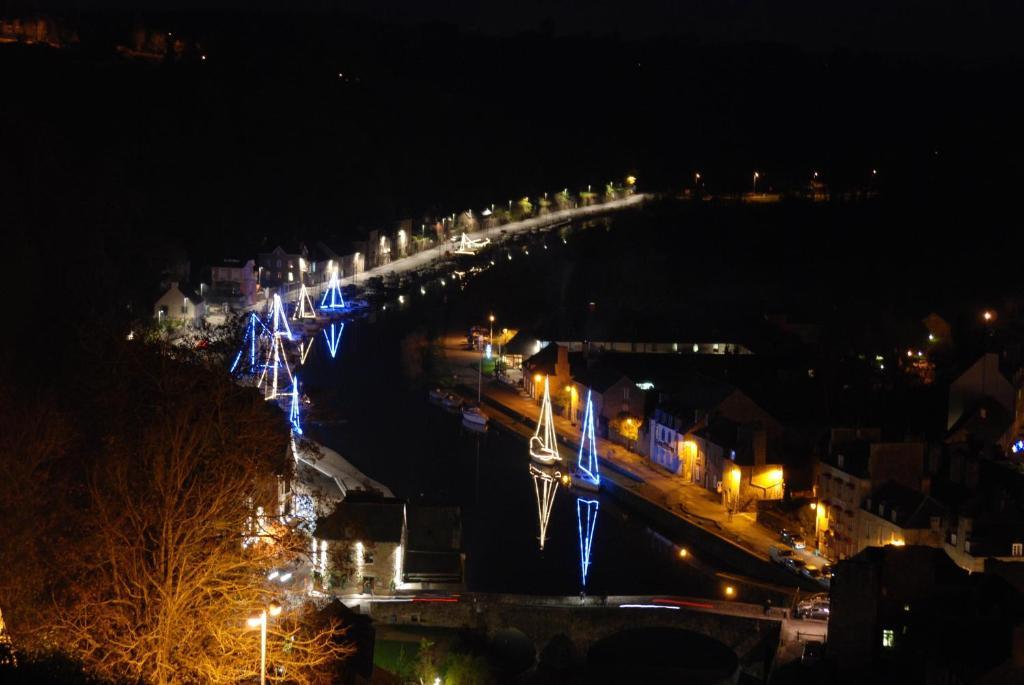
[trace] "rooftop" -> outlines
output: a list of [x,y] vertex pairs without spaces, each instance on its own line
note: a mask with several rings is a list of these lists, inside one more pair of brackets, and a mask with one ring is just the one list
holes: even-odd
[[942,504],[928,495],[895,482],[888,482],[875,490],[865,501],[863,508],[870,513],[890,521],[904,529],[931,529],[933,518],[943,516],[945,510]]
[[336,506],[335,510],[329,516],[318,518],[315,532],[318,538],[332,540],[361,539],[374,542],[391,542],[400,545],[405,524],[405,503],[399,499],[357,495],[351,495]]

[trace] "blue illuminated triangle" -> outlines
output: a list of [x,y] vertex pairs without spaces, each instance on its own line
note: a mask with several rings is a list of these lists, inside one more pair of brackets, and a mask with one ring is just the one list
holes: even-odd
[[344,323],[336,324],[332,322],[329,327],[322,329],[332,358],[335,358],[344,328]]
[[590,389],[588,391],[585,414],[583,422],[582,433],[577,463],[577,476],[582,479],[596,486],[600,486],[600,478],[594,424],[593,408]]
[[588,500],[577,497],[577,507],[578,529],[580,546],[581,580],[582,586],[585,587],[591,562],[592,545],[599,506],[598,500]]

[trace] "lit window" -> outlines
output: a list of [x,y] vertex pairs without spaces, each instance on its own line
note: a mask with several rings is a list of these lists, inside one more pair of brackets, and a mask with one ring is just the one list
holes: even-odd
[[289,271],[288,274],[288,280],[289,282],[293,282],[293,272]]
[[1012,543],[1011,548],[1011,555],[1014,557],[1019,557],[1024,556],[1024,543],[1018,543]]
[[894,631],[891,629],[883,629],[882,634],[882,644],[883,648],[894,648]]

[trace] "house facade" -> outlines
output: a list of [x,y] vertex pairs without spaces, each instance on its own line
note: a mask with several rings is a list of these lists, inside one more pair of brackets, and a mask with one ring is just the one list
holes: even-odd
[[735,512],[747,510],[756,500],[773,500],[782,499],[785,487],[784,468],[774,435],[770,440],[767,429],[759,423],[740,423],[721,416],[712,417],[703,427],[689,433],[686,439],[696,446],[690,449],[696,452],[695,462],[703,465],[700,482],[705,488],[718,492],[727,511]]
[[644,394],[629,377],[608,366],[596,366],[586,368],[574,374],[570,386],[570,403],[567,409],[570,419],[577,424],[581,423],[585,415],[587,396],[591,398],[595,419],[596,434],[626,446],[633,446],[644,411]]
[[215,304],[242,307],[250,306],[255,303],[256,295],[258,288],[258,272],[254,259],[244,260],[225,260],[209,267],[211,285],[206,298],[208,305]]
[[314,584],[319,584],[321,590],[337,594],[392,594],[403,588],[403,566],[406,535],[406,504],[398,499],[352,493],[338,504],[330,515],[317,520],[313,541],[314,567]]
[[307,270],[307,255],[303,249],[291,253],[278,245],[272,251],[258,254],[257,259],[257,271],[260,287],[281,287],[291,283],[298,284],[303,283],[303,276]]
[[913,490],[921,490],[926,445],[919,442],[891,443],[880,441],[880,433],[876,430],[849,431],[838,429],[833,431],[828,455],[819,461],[814,487],[817,498],[816,535],[819,549],[829,559],[847,559],[863,548],[862,539],[864,534],[858,526],[858,514],[873,489],[893,480]]
[[891,545],[899,546],[912,545],[941,548],[943,543],[944,506],[928,495],[895,482],[889,482],[870,492],[856,516],[856,552],[867,547]]
[[170,287],[154,302],[153,315],[158,322],[163,323],[194,326],[198,327],[202,324],[205,313],[205,306],[204,299],[186,286],[177,282],[171,282]]

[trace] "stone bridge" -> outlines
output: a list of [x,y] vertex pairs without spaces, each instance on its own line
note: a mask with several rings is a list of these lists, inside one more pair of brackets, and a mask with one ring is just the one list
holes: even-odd
[[577,654],[586,654],[588,648],[599,641],[625,631],[646,628],[668,628],[686,631],[712,639],[731,650],[743,671],[757,678],[765,678],[770,657],[776,651],[784,612],[776,609],[770,616],[758,605],[695,598],[618,596],[600,597],[547,597],[501,594],[470,593],[446,598],[421,596],[361,604],[361,610],[380,624],[400,626],[430,626],[469,629],[492,638],[509,630],[521,632],[532,644],[537,655],[556,638],[569,640]]

